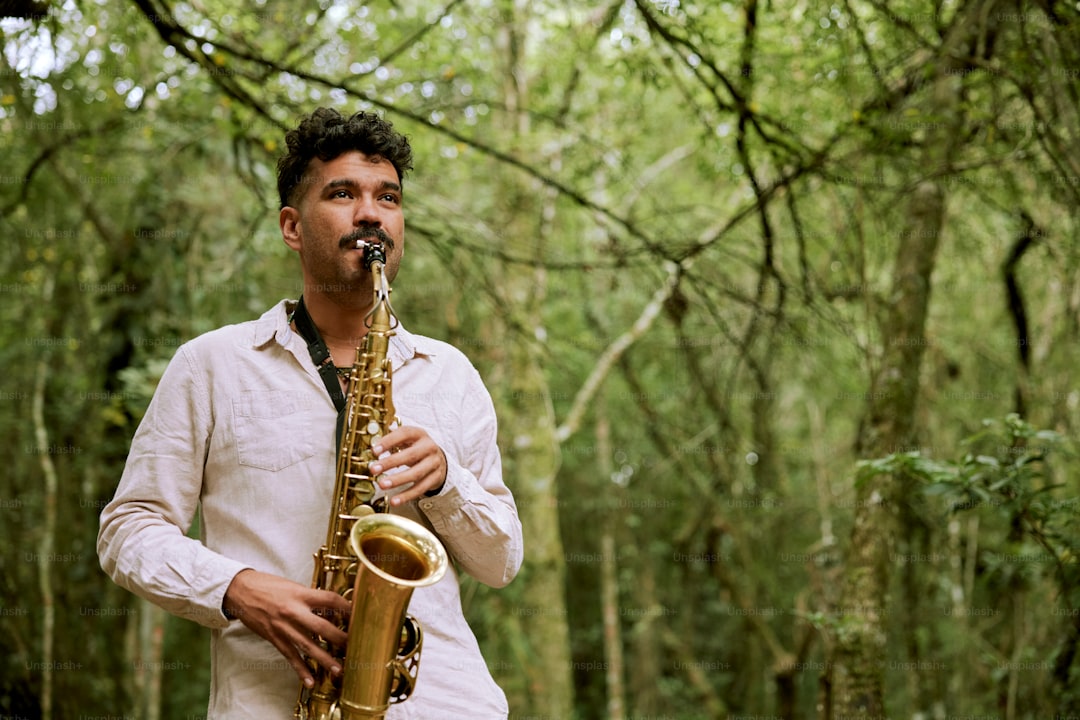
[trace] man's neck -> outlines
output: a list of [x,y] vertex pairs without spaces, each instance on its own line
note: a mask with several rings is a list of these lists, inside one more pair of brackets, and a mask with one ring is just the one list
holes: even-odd
[[339,348],[353,349],[360,345],[368,330],[365,319],[371,308],[370,299],[364,306],[357,303],[347,303],[330,296],[305,290],[304,295],[304,303],[311,318],[323,339],[332,350]]

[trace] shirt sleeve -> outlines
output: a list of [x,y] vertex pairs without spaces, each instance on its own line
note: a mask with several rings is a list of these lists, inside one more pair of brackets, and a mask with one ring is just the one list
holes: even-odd
[[497,443],[497,420],[491,399],[476,370],[470,367],[456,452],[444,447],[448,465],[446,482],[441,492],[434,496],[420,498],[417,504],[461,569],[481,582],[493,587],[504,587],[515,577],[523,561],[522,528],[513,496],[503,480],[501,458]]
[[101,514],[97,550],[102,568],[117,584],[176,615],[211,628],[222,628],[229,622],[221,610],[222,599],[233,577],[248,566],[207,549],[201,542],[186,535],[198,506],[202,487],[203,469],[214,422],[205,377],[198,371],[186,346],[182,346],[167,368],[134,437],[117,493]]

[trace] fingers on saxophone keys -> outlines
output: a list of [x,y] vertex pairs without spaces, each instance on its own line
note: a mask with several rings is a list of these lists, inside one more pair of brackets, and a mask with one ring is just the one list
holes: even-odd
[[314,679],[311,672],[311,668],[308,664],[301,649],[298,645],[283,646],[274,641],[274,644],[285,658],[304,685],[309,688],[313,687],[314,683]]
[[[302,680],[306,680],[305,675],[310,678],[312,666],[304,658],[308,658],[319,666],[326,668],[334,675],[340,675],[342,671],[339,661],[334,657],[316,641],[311,640],[302,647],[297,647],[297,653],[303,672],[298,667],[297,671]],[[292,662],[293,666],[297,667],[297,662]]]
[[348,637],[346,632],[333,623],[324,620],[317,623],[308,629],[313,634],[323,638],[332,645],[343,646],[347,641]]

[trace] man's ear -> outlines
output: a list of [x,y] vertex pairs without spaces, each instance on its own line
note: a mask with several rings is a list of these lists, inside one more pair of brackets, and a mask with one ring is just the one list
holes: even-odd
[[302,238],[300,230],[300,223],[299,212],[296,208],[289,206],[285,206],[280,210],[279,217],[279,226],[281,230],[283,239],[286,245],[293,250],[298,252],[301,248],[302,244]]

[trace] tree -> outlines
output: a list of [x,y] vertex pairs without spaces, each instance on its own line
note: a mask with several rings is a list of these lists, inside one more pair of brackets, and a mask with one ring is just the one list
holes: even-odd
[[[1080,398],[1073,369],[1080,317],[1078,12],[1059,3],[781,2],[440,3],[329,3],[306,9],[275,0],[239,10],[216,3],[142,0],[116,6],[51,4],[44,18],[0,21],[7,70],[0,72],[0,125],[9,141],[0,191],[0,221],[11,241],[0,252],[5,378],[0,394],[8,474],[0,479],[0,539],[23,554],[0,566],[5,658],[0,707],[7,714],[67,713],[197,715],[205,702],[205,640],[193,625],[154,618],[100,575],[91,549],[99,510],[115,486],[131,434],[165,362],[181,341],[299,292],[273,220],[272,175],[283,129],[316,104],[380,111],[409,134],[420,163],[408,183],[409,262],[394,304],[413,329],[453,341],[473,358],[496,398],[503,458],[527,528],[527,562],[520,581],[497,593],[466,583],[464,606],[515,714],[610,718],[624,680],[626,714],[676,716],[902,714],[1063,714],[1073,707],[1076,639],[1068,557],[1078,479],[1055,454],[1025,492],[977,457],[1026,459],[1040,432],[993,441],[962,461],[983,420],[1016,411],[1029,426],[1074,435]],[[928,466],[952,478],[948,493],[928,481]],[[148,698],[158,660],[161,696]]]

